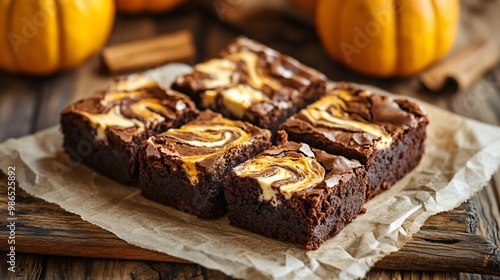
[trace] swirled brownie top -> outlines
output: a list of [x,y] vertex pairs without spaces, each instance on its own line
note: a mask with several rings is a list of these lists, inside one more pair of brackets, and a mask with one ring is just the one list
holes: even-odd
[[271,148],[263,152],[256,157],[244,163],[239,165],[233,169],[236,176],[243,177],[248,177],[257,181],[262,189],[260,200],[268,201],[277,206],[280,202],[278,196],[282,196],[286,199],[290,199],[293,194],[298,194],[309,195],[321,192],[321,189],[336,187],[341,180],[345,182],[355,176],[354,169],[363,168],[361,164],[355,160],[349,160],[341,156],[332,155],[320,150],[312,148],[307,144],[288,141],[279,146]]
[[183,162],[183,167],[193,183],[196,183],[198,176],[197,164],[207,168],[214,165],[217,160],[232,160],[222,158],[230,149],[245,145],[251,145],[254,138],[269,140],[271,133],[267,130],[261,129],[245,122],[226,119],[219,114],[209,111],[203,111],[195,120],[177,129],[170,129],[163,133],[150,138],[146,141],[146,153],[148,157],[152,156],[159,157],[163,154],[172,157],[181,159]]
[[335,144],[364,153],[374,148],[383,149],[390,146],[395,136],[400,135],[403,131],[416,127],[422,121],[426,121],[426,114],[422,107],[410,101],[402,99],[395,99],[387,96],[375,94],[367,90],[349,87],[345,84],[341,84],[330,93],[293,116],[283,124],[281,128],[292,134],[309,134],[320,138],[325,137]]
[[154,128],[160,124],[165,125],[167,128],[182,115],[188,112],[197,112],[195,105],[187,96],[169,89],[164,89],[155,82],[141,75],[134,75],[125,78],[119,79],[105,90],[97,92],[91,97],[79,101],[70,105],[62,114],[71,113],[75,113],[85,117],[96,129],[96,139],[106,140],[106,129],[111,129],[125,141],[130,141],[134,135],[143,133]]
[[249,39],[243,37],[239,37],[221,52],[219,57],[211,59],[196,65],[192,73],[178,78],[175,83],[176,88],[183,89],[193,95],[198,95],[198,98],[191,96],[205,108],[209,108],[217,110],[224,114],[241,119],[248,110],[257,115],[264,115],[276,108],[287,109],[297,105],[296,99],[300,98],[305,89],[319,81],[326,82],[326,77],[319,72],[302,64],[294,59]]

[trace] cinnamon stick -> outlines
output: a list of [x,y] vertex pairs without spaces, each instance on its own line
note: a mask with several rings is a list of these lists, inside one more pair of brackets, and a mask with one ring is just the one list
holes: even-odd
[[181,61],[185,61],[192,58],[196,52],[192,33],[188,30],[181,30],[176,32],[142,40],[115,45],[104,48],[102,55],[104,61],[110,72],[115,73],[146,68],[159,66],[168,62]]
[[468,88],[482,75],[499,63],[500,59],[500,51],[498,46],[494,40],[488,41],[477,41],[470,44],[457,52],[447,59],[423,72],[420,76],[420,80],[426,88],[433,92],[440,92],[446,89],[453,91],[462,91]]

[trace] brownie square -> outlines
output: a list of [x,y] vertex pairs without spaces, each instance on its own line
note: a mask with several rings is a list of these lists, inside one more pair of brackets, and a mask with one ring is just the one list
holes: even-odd
[[149,137],[164,131],[172,127],[178,127],[196,117],[198,113],[194,103],[186,96],[173,90],[161,88],[157,83],[141,75],[136,75],[125,78],[119,79],[105,90],[99,91],[90,97],[71,104],[61,114],[61,128],[64,135],[64,148],[72,158],[87,165],[103,175],[125,184],[133,184],[137,181],[138,171],[138,164],[137,153],[143,141]]
[[329,237],[337,234],[360,213],[365,210],[362,206],[364,202],[366,183],[366,172],[363,166],[357,161],[348,159],[344,157],[329,154],[321,150],[315,149],[304,143],[284,142],[263,152],[256,157],[234,168],[231,177],[225,188],[225,194],[228,205],[228,216],[230,224],[262,235],[284,241],[296,243],[308,250],[316,250]]
[[195,65],[192,73],[177,78],[173,85],[174,88],[190,96],[200,108],[208,108],[221,113],[227,117],[247,121],[260,127],[269,129],[274,133],[280,124],[285,121],[288,117],[325,94],[326,77],[319,72],[302,64],[296,60],[245,37],[240,37],[221,51],[219,57],[210,59],[202,63]]
[[427,115],[421,106],[413,102],[403,99],[394,99],[390,97],[376,94],[363,89],[350,87],[346,84],[342,83],[330,93],[286,121],[281,128],[287,132],[292,140],[305,142],[315,147],[334,154],[339,154],[351,159],[357,159],[364,165],[368,173],[368,179],[366,195],[367,200],[371,198],[388,188],[416,167],[419,163],[424,152],[425,129],[428,123]]
[[163,204],[195,215],[201,218],[210,219],[218,218],[226,213],[226,202],[224,198],[224,181],[233,167],[256,155],[270,146],[270,132],[245,122],[229,120],[214,112],[208,110],[203,112],[193,121],[177,129],[171,129],[161,134],[149,138],[144,144],[140,153],[140,168],[139,183],[143,196]]

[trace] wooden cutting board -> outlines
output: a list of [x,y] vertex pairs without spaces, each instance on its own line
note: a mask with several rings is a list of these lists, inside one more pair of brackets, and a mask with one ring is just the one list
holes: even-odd
[[[128,244],[111,233],[83,220],[77,215],[67,212],[55,204],[49,203],[31,196],[21,189],[16,188],[16,218],[15,241],[16,252],[85,257],[176,262],[189,262],[184,260],[153,251],[147,250]],[[478,219],[475,210],[474,200],[470,200],[454,210],[431,217],[407,245],[399,251],[388,256],[379,262],[375,267],[383,269],[408,270],[459,271],[486,274],[500,275],[500,250],[491,240],[476,234]],[[0,177],[0,186],[3,190],[7,189],[7,179],[3,173]],[[3,225],[0,229],[1,236],[9,236],[9,229]],[[8,251],[9,245],[5,242],[0,242],[0,250]],[[1,195],[0,200],[2,205],[7,205],[7,195]]]

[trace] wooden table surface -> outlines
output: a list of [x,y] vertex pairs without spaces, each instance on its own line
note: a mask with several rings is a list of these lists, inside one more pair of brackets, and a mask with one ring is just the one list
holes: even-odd
[[[295,19],[285,16],[264,17],[241,25],[232,25],[222,20],[209,8],[192,3],[174,12],[155,16],[118,17],[108,45],[125,42],[171,32],[184,28],[191,30],[195,36],[197,55],[190,63],[195,63],[206,57],[214,55],[234,37],[243,34],[258,40],[294,57],[306,64],[321,70],[332,80],[343,80],[374,85],[401,95],[412,96],[465,116],[495,125],[500,125],[500,65],[488,73],[467,91],[454,94],[431,94],[422,89],[416,78],[400,79],[377,79],[361,76],[331,61],[323,50],[312,27]],[[99,57],[95,56],[75,70],[42,78],[18,76],[0,72],[0,142],[12,137],[20,137],[56,125],[59,120],[59,113],[70,103],[88,95],[107,84],[111,76],[103,67]],[[227,279],[224,274],[193,264],[84,258],[53,256],[48,251],[37,254],[17,254],[17,273],[7,273],[5,267],[6,257],[3,251],[0,257],[1,266],[0,279],[157,279]],[[500,244],[500,215],[499,211],[500,191],[500,173],[497,173],[488,186],[474,197],[477,203],[479,220],[478,233]],[[440,272],[372,270],[366,279],[457,279],[498,279],[498,277],[456,272]],[[499,1],[472,1],[465,1],[462,6],[467,22],[462,23],[460,40],[465,40],[476,19],[489,18],[494,11],[500,12]]]

